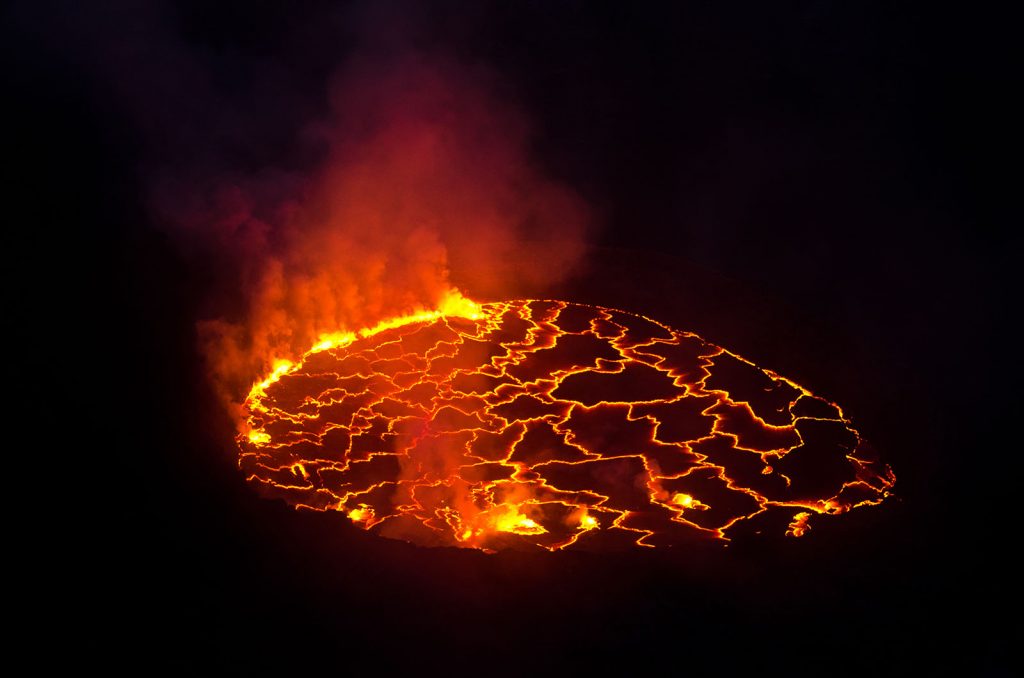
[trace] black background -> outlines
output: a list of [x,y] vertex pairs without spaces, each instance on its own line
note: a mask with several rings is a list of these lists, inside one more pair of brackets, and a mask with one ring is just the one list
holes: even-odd
[[[898,474],[897,499],[777,546],[738,546],[723,553],[499,554],[422,549],[369,536],[333,516],[302,513],[254,496],[235,470],[231,423],[221,414],[199,366],[194,326],[213,272],[184,257],[146,214],[139,168],[154,160],[140,125],[116,105],[88,63],[97,44],[128,40],[133,28],[119,12],[33,4],[9,9],[6,76],[10,168],[6,295],[18,353],[12,359],[24,414],[8,424],[28,441],[10,447],[12,481],[27,495],[16,504],[38,600],[26,625],[58,651],[40,652],[38,661],[238,669],[290,668],[386,675],[398,669],[508,674],[627,665],[680,673],[875,674],[955,670],[972,675],[1007,675],[1015,620],[1009,521],[1014,456],[1011,376],[1015,343],[999,329],[1000,317],[1013,312],[1009,267],[1020,243],[999,198],[1010,185],[1000,166],[1007,124],[1006,24],[980,10],[884,3],[437,3],[415,14],[428,40],[493,68],[535,123],[534,153],[545,170],[572,186],[593,206],[600,222],[589,269],[549,294],[641,312],[719,343],[838,401]],[[177,2],[161,20],[204,55],[223,82],[247,82],[289,42],[294,89],[315,91],[351,47],[347,11],[325,3]],[[259,165],[289,143],[284,133],[244,161]],[[266,123],[278,130],[302,109]],[[296,52],[294,35],[310,26],[307,38]],[[155,102],[167,83],[152,82]]]

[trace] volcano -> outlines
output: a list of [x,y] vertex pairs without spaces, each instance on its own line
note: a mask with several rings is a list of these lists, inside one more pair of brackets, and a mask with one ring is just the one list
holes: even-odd
[[484,549],[613,550],[803,536],[818,521],[885,500],[896,479],[890,468],[882,463],[837,405],[780,376],[695,335],[629,312],[559,301],[524,300],[484,304],[454,315],[437,313],[393,320],[361,333],[319,343],[295,363],[285,363],[253,388],[246,402],[246,432],[238,437],[240,468],[264,496],[283,499],[297,508],[339,512],[355,523],[382,536],[426,546],[452,546]]

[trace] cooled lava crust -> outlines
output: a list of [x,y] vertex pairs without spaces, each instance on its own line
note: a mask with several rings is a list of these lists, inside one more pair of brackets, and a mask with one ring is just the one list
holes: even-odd
[[803,536],[815,520],[883,501],[896,479],[889,468],[877,460],[838,406],[779,376],[698,337],[627,312],[557,301],[514,301],[482,305],[477,318],[443,317],[393,327],[337,347],[308,352],[298,364],[254,391],[246,403],[250,432],[239,437],[241,470],[262,493],[301,508],[339,512],[367,530],[420,545],[506,549],[606,549],[683,546],[704,541]]

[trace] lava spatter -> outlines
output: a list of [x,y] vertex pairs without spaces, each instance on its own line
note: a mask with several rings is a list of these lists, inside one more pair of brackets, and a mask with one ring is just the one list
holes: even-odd
[[364,332],[326,337],[295,363],[283,363],[253,388],[246,402],[247,433],[239,436],[241,470],[266,496],[282,498],[296,507],[340,512],[362,528],[421,545],[482,548],[607,549],[630,545],[658,547],[705,541],[724,543],[741,535],[762,534],[797,537],[809,532],[814,518],[882,502],[896,480],[891,470],[875,458],[838,406],[699,337],[623,311],[556,301],[513,301],[458,308],[392,320]]

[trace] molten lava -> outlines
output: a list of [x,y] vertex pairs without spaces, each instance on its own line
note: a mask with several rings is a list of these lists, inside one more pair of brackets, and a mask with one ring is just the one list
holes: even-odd
[[753,534],[803,536],[813,516],[837,514],[883,501],[896,479],[890,469],[876,459],[838,406],[697,336],[623,311],[555,301],[516,301],[481,305],[454,296],[439,310],[396,319],[357,333],[326,336],[296,363],[280,362],[246,399],[247,432],[239,436],[240,467],[264,494],[307,509],[342,512],[356,524],[385,536],[424,545],[481,548],[608,549],[626,545],[667,546],[710,540],[723,542]]

